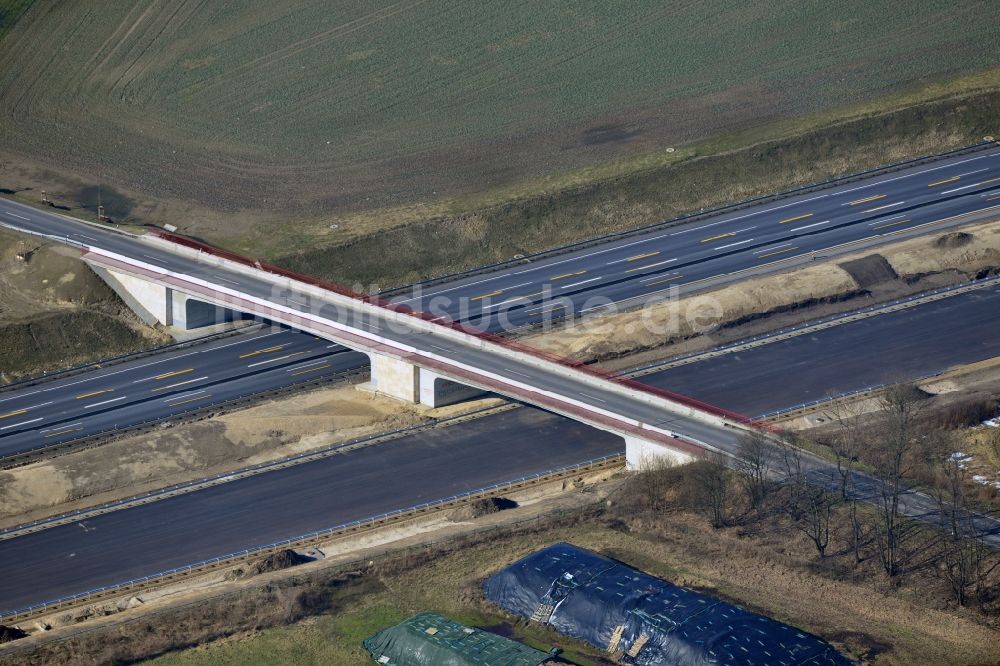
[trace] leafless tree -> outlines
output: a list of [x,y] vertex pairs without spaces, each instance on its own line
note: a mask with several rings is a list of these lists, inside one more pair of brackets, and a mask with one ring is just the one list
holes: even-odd
[[964,606],[974,599],[982,603],[987,595],[993,573],[1000,565],[1000,555],[983,541],[984,534],[975,521],[976,511],[966,491],[969,481],[966,463],[958,454],[959,445],[952,434],[946,433],[941,436],[942,444],[935,448],[936,473],[933,494],[938,504],[942,526],[949,533],[944,542],[939,569],[951,589],[957,603]]
[[1000,427],[995,428],[990,428],[986,443],[988,448],[991,452],[994,459],[997,463],[1000,463]]
[[794,437],[786,437],[782,439],[781,460],[788,496],[785,507],[796,528],[803,532],[812,542],[821,558],[825,557],[830,537],[830,528],[837,497],[820,485],[809,481],[803,465],[803,452]]
[[645,500],[650,508],[656,511],[661,510],[665,504],[667,494],[673,484],[673,476],[672,471],[675,465],[671,460],[663,457],[655,457],[641,461],[633,482],[638,492]]
[[919,447],[922,437],[920,418],[923,408],[923,397],[915,387],[905,384],[898,384],[887,387],[879,398],[878,421],[869,455],[877,485],[875,518],[872,523],[879,560],[887,576],[894,582],[902,572],[903,560],[903,536],[908,524],[900,509],[900,499],[906,488],[904,480],[909,470],[910,461]]
[[694,509],[708,516],[714,528],[720,528],[728,524],[728,504],[731,491],[730,472],[721,456],[712,454],[707,457],[688,466],[689,471],[688,478],[689,487],[688,496]]
[[837,428],[830,444],[836,459],[836,466],[840,481],[840,491],[842,499],[846,503],[851,530],[851,544],[856,564],[862,561],[862,544],[864,540],[864,528],[858,512],[858,495],[856,485],[857,468],[862,451],[866,449],[866,442],[870,435],[870,430],[864,403],[857,401],[840,401],[834,403],[825,413],[828,419],[834,422]]
[[735,468],[740,474],[740,480],[744,484],[752,508],[758,509],[765,498],[772,484],[769,475],[776,462],[776,453],[774,444],[762,433],[754,431],[743,436],[740,441],[735,461]]

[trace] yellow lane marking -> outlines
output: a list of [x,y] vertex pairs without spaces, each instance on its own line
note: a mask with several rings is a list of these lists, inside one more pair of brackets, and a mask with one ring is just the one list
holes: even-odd
[[880,195],[876,195],[849,202],[849,205],[853,206],[862,204],[868,202],[886,198],[887,195],[882,194]]
[[180,405],[199,400],[205,399],[211,397],[211,396],[208,394],[196,397],[185,400],[179,402],[167,403],[170,406],[176,406]]
[[674,281],[684,277],[681,275],[676,275],[670,277],[646,283],[646,286],[651,286],[661,284],[667,282]]
[[633,256],[626,259],[626,261],[630,262],[635,261],[646,258],[652,257],[660,254],[660,251],[654,251],[656,252],[651,252],[643,254]]
[[788,248],[774,251],[764,254],[758,255],[758,259],[762,259],[768,257],[796,250],[798,249],[798,246],[793,246]]
[[812,217],[814,213],[808,213],[785,219],[780,221],[779,224],[785,224]]
[[241,359],[265,353],[276,351],[281,349],[287,345],[282,344],[282,345],[275,346],[259,350],[244,354],[238,357]]
[[330,363],[306,370],[299,371],[290,373],[292,376],[306,374],[314,372],[331,367]]
[[911,220],[905,219],[901,220],[872,227],[872,230],[877,230],[894,226],[907,223]]
[[999,181],[1000,181],[1000,177],[996,177],[998,178],[994,178],[982,181],[976,183],[975,186],[983,185],[994,182]]
[[706,238],[700,241],[701,243],[705,243],[725,238],[735,236],[737,232],[730,232]]
[[23,409],[15,411],[9,412],[5,414],[0,415],[0,419],[2,419],[27,413],[28,409]]
[[189,380],[151,389],[151,392],[157,392],[171,389],[176,387],[181,386],[206,379],[208,378],[206,377]]
[[555,281],[566,278],[581,275],[587,272],[586,270],[582,270],[576,272],[568,273],[550,277],[550,281]]
[[542,295],[546,292],[542,291],[511,298],[511,300],[520,299],[529,299],[538,296]]
[[100,390],[87,393],[76,396],[77,400],[90,397],[107,393],[113,392],[113,389],[103,389],[105,390]]
[[47,435],[43,436],[43,438],[49,438],[60,435],[65,434],[71,432],[83,430],[82,426],[78,428],[71,428],[51,433]]
[[926,186],[929,187],[933,187],[949,183],[954,182],[960,179],[960,176],[954,176],[949,178],[931,183]]
[[160,380],[192,372],[194,368],[190,368],[182,370],[165,373],[152,378],[156,380]]
[[469,300],[476,301],[495,296],[501,295],[503,292],[503,290],[499,290],[486,294],[473,297]]
[[988,201],[992,201],[995,200],[1000,199],[1000,195],[995,195],[997,196],[995,196],[990,197],[984,200]]

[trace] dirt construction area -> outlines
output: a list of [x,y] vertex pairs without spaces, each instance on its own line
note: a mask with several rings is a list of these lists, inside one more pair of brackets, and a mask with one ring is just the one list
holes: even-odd
[[106,285],[80,260],[78,251],[29,236],[0,230],[0,384],[43,372],[152,347],[169,341],[168,336],[141,323]]

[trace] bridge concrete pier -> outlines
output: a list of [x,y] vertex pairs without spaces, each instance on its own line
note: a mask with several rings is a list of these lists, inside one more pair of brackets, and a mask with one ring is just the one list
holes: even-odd
[[185,293],[160,284],[89,262],[90,267],[126,304],[144,323],[151,326],[160,325],[182,331],[228,322],[242,317],[231,310],[215,304],[195,299]]
[[369,353],[371,364],[371,381],[360,388],[398,399],[411,404],[420,404],[433,408],[451,405],[483,395],[485,391],[452,381],[434,372],[399,359],[381,354]]
[[626,468],[631,471],[641,471],[650,467],[663,464],[672,465],[680,465],[695,461],[697,457],[687,451],[671,448],[663,444],[639,438],[635,436],[625,435],[626,453]]

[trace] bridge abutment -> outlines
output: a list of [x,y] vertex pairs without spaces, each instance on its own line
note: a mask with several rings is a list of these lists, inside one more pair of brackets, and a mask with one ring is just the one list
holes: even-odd
[[158,324],[181,331],[209,326],[239,319],[240,315],[227,308],[193,298],[187,294],[142,278],[88,262],[91,268],[126,304],[145,324],[152,326]]
[[628,435],[624,436],[626,447],[626,466],[629,471],[640,471],[654,465],[662,464],[679,465],[695,461],[697,458],[689,452],[672,448],[662,444],[645,440],[635,436]]
[[433,408],[451,405],[483,395],[483,390],[452,381],[432,371],[419,367],[408,362],[381,354],[369,354],[371,362],[371,381],[362,388],[412,404],[421,404]]

